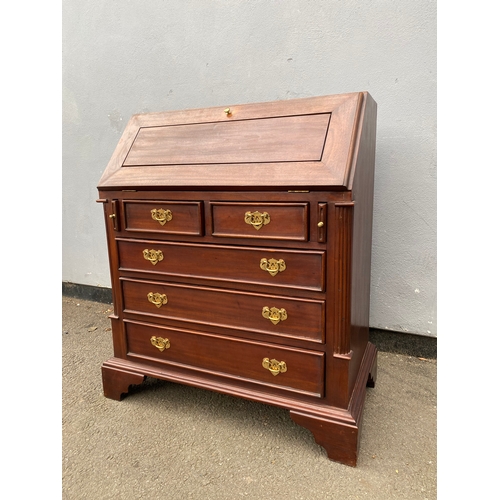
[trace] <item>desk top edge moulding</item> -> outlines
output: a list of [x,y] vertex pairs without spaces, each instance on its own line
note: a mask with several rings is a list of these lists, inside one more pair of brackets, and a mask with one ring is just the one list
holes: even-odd
[[104,210],[113,298],[112,333],[114,356],[102,364],[104,396],[120,401],[128,392],[131,385],[139,385],[147,376],[206,389],[288,409],[293,420],[311,431],[330,459],[352,466],[357,464],[366,387],[375,387],[377,349],[368,341],[373,195],[376,135],[376,103],[367,91],[344,94],[252,104],[231,104],[211,108],[137,114],[130,119],[98,184],[99,200]]

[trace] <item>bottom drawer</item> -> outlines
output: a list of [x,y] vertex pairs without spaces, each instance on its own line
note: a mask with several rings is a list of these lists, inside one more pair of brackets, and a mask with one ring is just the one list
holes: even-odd
[[211,373],[268,385],[277,386],[284,389],[320,397],[324,396],[324,353],[232,338],[129,321],[125,320],[125,328],[129,357],[158,361],[168,364],[180,365]]

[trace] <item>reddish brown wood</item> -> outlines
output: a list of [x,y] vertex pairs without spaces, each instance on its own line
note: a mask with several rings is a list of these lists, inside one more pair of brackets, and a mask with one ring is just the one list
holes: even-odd
[[[199,244],[165,243],[152,240],[129,240],[119,239],[120,271],[135,270],[145,273],[180,278],[186,276],[217,279],[227,281],[239,281],[257,283],[272,287],[304,288],[320,291],[324,289],[324,251],[306,251],[282,250],[276,248],[220,246]],[[262,259],[284,260],[286,269],[273,276],[267,271],[262,269],[260,265]],[[163,259],[154,264],[144,258],[143,250],[162,251]]]
[[104,396],[108,398],[120,401],[128,392],[131,385],[138,385],[145,381],[146,376],[143,374],[123,369],[119,369],[109,366],[105,362],[101,368],[102,374]]
[[336,421],[302,413],[291,411],[290,415],[295,422],[311,431],[317,443],[325,449],[329,458],[336,461],[352,466],[356,466],[358,452],[359,430],[355,423],[348,425]]
[[376,127],[368,125],[376,123],[377,105],[368,93],[364,100],[364,104],[360,118],[360,127],[361,133],[357,137],[355,149],[355,162],[349,180],[349,184],[354,201],[352,242],[353,246],[352,261],[352,288],[350,344],[353,351],[353,360],[350,367],[350,389],[351,391],[362,359],[364,350],[369,338],[370,283],[371,271],[371,253],[374,171],[376,136]]
[[[182,365],[210,371],[223,377],[230,375],[255,382],[262,382],[267,385],[276,385],[287,391],[296,391],[319,397],[323,395],[324,374],[324,353],[316,351],[291,348],[270,344],[246,341],[235,337],[210,335],[196,331],[163,327],[150,324],[127,321],[125,325],[128,349],[128,357],[161,363]],[[265,358],[286,362],[287,372],[274,375],[262,365]],[[170,347],[160,352],[151,342],[152,336],[170,340]]]
[[137,165],[180,165],[213,163],[217,164],[230,163],[250,163],[310,161],[320,161],[330,117],[329,113],[247,120],[237,120],[231,119],[219,122],[144,127],[140,129],[124,163],[128,166]]
[[352,249],[352,215],[353,203],[344,203],[342,204],[335,204],[333,208],[335,231],[333,237],[333,277],[334,283],[332,288],[333,294],[335,324],[333,349],[335,354],[339,354],[344,355],[350,353],[350,332],[351,318],[350,314],[351,300],[351,279],[352,267],[351,263]]
[[[152,201],[147,201],[123,200],[124,226],[125,231],[188,235],[201,236],[203,232],[202,204],[200,201],[192,202],[176,202],[164,200]],[[162,223],[153,217],[152,210],[162,210],[170,212],[171,219]]]
[[[223,107],[199,110],[137,115],[131,119],[99,183],[100,188],[174,187],[199,186],[215,188],[222,187],[240,189],[260,187],[277,188],[320,187],[340,188],[345,190],[346,172],[350,171],[353,154],[353,131],[357,131],[358,111],[366,93],[352,93],[342,95],[259,104],[230,106],[233,111],[231,117],[227,117]],[[287,116],[308,116],[326,113],[330,115],[328,129],[320,160],[311,161],[299,160],[295,157],[290,161],[274,158],[272,154],[273,149],[283,150],[281,139],[274,134],[272,140],[266,141],[267,155],[256,158],[251,148],[247,151],[248,163],[243,162],[244,157],[240,152],[234,160],[224,157],[213,157],[213,149],[221,148],[213,140],[204,145],[202,155],[197,154],[195,163],[185,164],[159,163],[151,164],[152,161],[162,161],[162,154],[154,155],[155,146],[162,150],[162,144],[156,145],[149,141],[152,151],[141,148],[142,160],[134,154],[133,167],[123,167],[141,128],[176,126],[192,124],[231,122],[249,120],[264,127],[269,123],[266,119]],[[293,135],[286,142],[302,144],[302,133],[299,127],[294,127]],[[218,160],[238,162],[217,164],[217,175],[213,174],[214,162]],[[249,144],[259,147],[260,141],[255,140]],[[219,138],[219,144],[225,141],[222,134]],[[324,139],[324,134],[321,129],[320,137]]]
[[359,451],[364,403],[367,385],[372,386],[376,377],[376,348],[369,343],[364,353],[363,360],[357,375],[346,413],[333,412],[329,413],[298,411],[292,409],[290,413],[293,420],[300,425],[309,429],[313,434],[317,443],[325,449],[329,458],[352,466],[356,465]]
[[317,229],[317,241],[322,243],[326,243],[327,226],[328,218],[327,220],[328,210],[328,203],[318,203],[317,224],[316,223]]
[[[239,291],[171,283],[123,279],[122,286],[124,305],[124,312],[142,314],[152,317],[158,316],[197,325],[209,325],[277,336],[275,341],[280,343],[287,338],[301,338],[320,343],[324,342],[324,331],[325,302],[321,300],[313,300],[301,298],[292,298],[261,293],[257,294]],[[274,324],[263,316],[262,312],[264,307],[283,309],[287,312],[287,319]],[[149,292],[165,295],[167,302],[158,306],[148,300]]]
[[[289,204],[243,203],[211,202],[212,215],[213,235],[220,237],[283,240],[307,241],[309,237],[309,207],[307,203],[299,203]],[[247,223],[242,224],[247,212],[265,214],[269,215],[269,222],[258,229]]]
[[[363,406],[367,386],[374,386],[376,378],[376,348],[368,342],[371,239],[376,116],[376,104],[367,92],[279,102],[231,106],[229,115],[219,108],[136,115],[131,119],[99,183],[99,194],[105,213],[114,305],[112,320],[114,357],[102,364],[104,395],[117,400],[148,376],[217,391],[289,409],[294,420],[310,429],[330,458],[354,466],[358,455]],[[247,212],[268,213],[270,222],[257,229],[244,219]],[[274,324],[262,314],[265,307],[287,312]],[[151,210],[169,210],[173,217],[163,225],[153,218]],[[149,293],[165,294],[166,302],[158,307],[147,298]],[[274,375],[263,359],[281,362],[281,372]],[[151,337],[168,339],[169,347],[160,351]],[[283,262],[271,273],[264,267],[274,260]],[[162,253],[162,258],[153,264],[151,250]]]

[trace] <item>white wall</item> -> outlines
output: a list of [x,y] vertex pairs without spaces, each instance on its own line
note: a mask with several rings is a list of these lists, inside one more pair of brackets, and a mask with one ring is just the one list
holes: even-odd
[[436,1],[385,0],[359,1],[285,0],[281,1],[201,0],[142,1],[66,0],[63,6],[63,281],[110,287],[102,206],[96,203],[96,186],[130,116],[136,113],[275,100],[367,90],[378,103],[378,124],[372,265],[371,327],[436,337]]

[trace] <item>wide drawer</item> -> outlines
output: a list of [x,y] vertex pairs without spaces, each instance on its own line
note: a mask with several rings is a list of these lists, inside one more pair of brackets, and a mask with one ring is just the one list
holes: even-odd
[[234,282],[255,283],[272,286],[287,287],[320,291],[324,290],[324,265],[325,253],[321,251],[309,251],[287,250],[251,247],[238,247],[139,240],[117,239],[120,271],[137,271],[177,277],[191,277]]
[[284,297],[272,295],[256,294],[238,291],[156,282],[121,279],[125,312],[159,316],[178,321],[228,328],[232,329],[307,340],[324,343],[324,322],[325,312],[324,301]]
[[128,231],[192,235],[203,235],[202,202],[154,201],[123,200],[124,225],[124,229]]
[[232,338],[222,337],[198,332],[151,325],[136,322],[124,321],[128,352],[127,355],[132,358],[140,358],[146,361],[159,361],[167,364],[184,366],[214,374],[229,376],[238,380],[255,382],[320,397],[324,395],[324,353]]
[[225,237],[283,240],[307,241],[309,237],[309,203],[274,203],[270,204],[258,203],[213,202],[210,204],[212,213],[212,236]]

